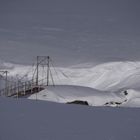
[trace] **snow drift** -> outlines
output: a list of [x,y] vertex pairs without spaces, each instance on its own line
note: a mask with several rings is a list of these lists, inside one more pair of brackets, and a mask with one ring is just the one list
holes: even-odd
[[[114,103],[121,103],[120,106],[134,106],[138,107],[140,106],[139,102],[140,96],[140,85],[139,87],[140,79],[140,62],[133,62],[125,61],[123,62],[114,62],[106,63],[94,66],[93,67],[91,63],[81,64],[65,68],[60,67],[52,68],[51,69],[55,83],[55,85],[70,85],[68,86],[56,86],[55,88],[51,87],[49,87],[45,90],[39,93],[38,94],[38,99],[58,102],[62,102],[64,103],[76,100],[81,100],[88,101],[89,104],[94,106],[107,104],[108,105],[114,105]],[[13,63],[10,73],[11,76],[18,75],[16,74],[25,75],[26,73],[30,74],[29,76],[31,79],[31,70],[32,72],[31,66],[14,65]],[[126,92],[127,90],[128,95],[123,95],[125,90]],[[35,98],[35,95],[33,95],[29,98]],[[51,80],[50,83],[51,85]]]
[[63,73],[59,76],[62,81],[64,80],[65,83],[70,84],[84,86],[90,87],[101,90],[105,91],[106,90],[113,91],[117,90],[121,88],[137,88],[139,87],[140,79],[140,62],[129,62],[125,61],[127,62],[113,62],[101,64],[94,67],[91,66],[91,67],[86,68],[86,65],[83,65],[83,69],[81,66],[80,68],[76,67],[70,67],[65,69],[60,68],[60,70],[58,67],[58,71],[63,71]]
[[125,96],[120,94],[121,95],[117,94],[103,91],[96,90],[92,88],[76,86],[68,86],[64,85],[66,86],[49,86],[44,90],[40,92],[36,95],[36,94],[31,95],[29,98],[30,99],[35,99],[51,101],[62,103],[66,103],[76,101],[87,101],[89,105],[94,106],[102,106],[112,101],[117,102],[124,102],[125,98]]
[[118,91],[113,93],[113,92],[106,91],[102,91],[87,87],[74,86],[58,85],[60,86],[49,86],[44,90],[36,94],[34,94],[28,97],[28,99],[40,100],[44,100],[49,101],[61,103],[71,103],[77,101],[81,101],[86,102],[91,106],[113,106],[132,107],[140,107],[140,91],[133,90],[131,89]]
[[[94,66],[91,65],[93,64],[82,64],[64,68],[62,67],[56,67],[55,70],[52,68],[51,69],[56,86],[57,85],[75,85],[89,87],[94,88],[99,90],[108,91],[115,91],[122,88],[139,88],[140,78],[140,62],[135,62],[126,61],[122,62],[111,62],[98,65]],[[14,64],[11,65],[13,66],[10,70],[10,71],[9,75],[14,76],[18,74],[22,75],[29,74],[29,77],[31,77],[32,73],[32,67],[30,66],[26,66]]]

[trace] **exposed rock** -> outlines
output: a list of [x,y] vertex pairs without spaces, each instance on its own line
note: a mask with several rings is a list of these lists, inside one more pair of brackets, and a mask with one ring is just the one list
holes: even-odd
[[66,103],[69,104],[76,104],[85,105],[89,105],[87,101],[74,100],[76,101],[68,102]]

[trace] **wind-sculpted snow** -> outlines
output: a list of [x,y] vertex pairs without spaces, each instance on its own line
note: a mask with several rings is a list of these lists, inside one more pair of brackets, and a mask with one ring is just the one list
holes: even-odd
[[[57,86],[57,88],[50,88],[40,93],[39,94],[38,98],[40,98],[44,100],[49,100],[57,102],[66,102],[71,101],[75,99],[81,99],[88,101],[90,105],[105,105],[103,104],[107,103],[107,105],[111,103],[111,104],[115,102],[124,104],[120,106],[135,106],[135,104],[138,108],[140,106],[139,101],[140,85],[139,87],[140,79],[140,62],[133,62],[126,61],[122,62],[114,62],[106,63],[94,66],[91,65],[93,64],[81,64],[69,67],[64,68],[60,67],[52,68],[51,69],[52,73],[55,83],[55,85],[70,85],[68,86],[70,87],[64,86]],[[28,72],[30,79],[32,74],[32,70],[31,66],[13,65],[14,66],[11,70],[9,74],[9,75],[13,76],[18,74],[20,75],[24,75]],[[130,95],[124,96],[124,97],[120,99],[120,93],[122,93],[127,90],[129,94]],[[62,98],[61,98],[61,92],[66,94],[66,93],[70,94],[70,97],[66,97],[66,99]],[[44,93],[48,92],[51,93],[46,96]],[[73,84],[73,89],[72,87],[69,86]],[[79,94],[79,96],[75,95],[73,94]],[[131,88],[132,90],[134,92],[131,92]],[[81,88],[77,87],[76,86],[81,86],[79,87]],[[84,87],[88,87],[89,88],[84,88]],[[51,81],[50,79],[50,83],[51,85]],[[85,95],[81,95],[81,94],[81,93]]]
[[110,103],[111,101],[123,103],[125,100],[125,96],[120,94],[118,94],[102,91],[96,90],[92,88],[76,86],[68,86],[64,85],[66,86],[49,86],[44,90],[40,92],[36,95],[36,94],[31,95],[29,98],[29,99],[33,99],[46,100],[56,102],[62,103],[66,103],[76,101],[87,101],[89,105],[94,106],[102,106],[106,104],[106,103]]
[[[51,68],[51,69],[55,83],[55,84],[62,85],[76,85],[89,87],[105,91],[106,90],[113,91],[117,90],[121,88],[137,88],[139,87],[140,77],[140,62],[133,62],[126,61],[122,62],[114,62],[106,63],[94,66],[91,65],[93,64],[82,64],[77,66],[65,67],[67,68],[57,67],[55,68],[56,72],[55,73],[54,68]],[[27,73],[27,71],[30,77],[31,77],[32,68],[31,66],[15,65],[14,64],[14,68],[10,70],[10,72],[9,74],[13,76],[17,74],[20,74],[21,76]]]
[[101,90],[117,90],[120,88],[127,88],[132,87],[130,88],[135,88],[139,86],[138,84],[140,81],[140,62],[129,62],[125,61],[127,62],[113,62],[101,64],[94,67],[87,68],[83,68],[77,69],[79,68],[63,70],[75,85],[79,85],[86,86]]
[[140,88],[139,90],[135,89],[136,90],[132,89],[129,89],[125,91],[129,94],[126,95],[126,100],[128,101],[124,104],[122,104],[122,106],[131,107],[140,107]]
[[132,107],[140,107],[140,91],[131,89],[125,90],[124,89],[116,92],[102,91],[87,87],[74,86],[58,85],[60,86],[49,86],[44,90],[38,93],[39,94],[34,94],[28,97],[28,99],[40,100],[44,100],[49,101],[61,103],[68,103],[76,101],[81,101],[85,102],[85,101],[91,106],[113,106]]

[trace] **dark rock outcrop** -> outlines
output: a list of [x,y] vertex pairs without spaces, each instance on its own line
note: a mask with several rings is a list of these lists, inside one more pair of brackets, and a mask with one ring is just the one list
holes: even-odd
[[68,102],[66,103],[69,104],[76,104],[85,105],[89,105],[87,101],[74,100],[76,101]]

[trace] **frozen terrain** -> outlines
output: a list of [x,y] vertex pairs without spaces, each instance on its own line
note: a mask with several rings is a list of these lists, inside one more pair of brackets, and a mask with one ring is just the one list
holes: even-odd
[[[77,85],[82,86],[89,87],[105,91],[115,91],[119,89],[137,88],[138,89],[139,88],[140,76],[140,62],[136,61],[122,61],[117,62],[111,62],[100,64],[95,66],[91,63],[80,64],[67,67],[52,67],[51,70],[53,77],[54,80],[56,85]],[[27,73],[30,79],[33,74],[33,68],[32,66],[20,65],[14,64],[4,63],[2,67],[4,67],[4,68],[0,70],[9,69],[9,76],[13,76],[18,75],[21,76],[19,77],[26,76]],[[42,75],[42,71],[40,71],[40,76]],[[52,84],[52,82],[50,79],[50,84]]]
[[[56,86],[50,86],[38,93],[27,97],[33,100],[23,99],[16,99],[0,97],[0,140],[140,140],[140,118],[140,63],[140,4],[139,0],[87,0],[0,0],[0,70],[8,70],[8,85],[14,81],[20,82],[20,78],[24,81],[31,80],[34,68],[31,62],[35,62],[36,56],[50,56],[54,61],[55,69],[51,67],[53,78]],[[87,103],[93,107],[63,104],[61,103],[71,103],[75,101],[82,101]],[[0,89],[7,85],[0,74]],[[40,70],[39,79],[44,76]],[[48,84],[52,85],[51,79]]]
[[[44,90],[37,94],[37,98],[35,94],[28,98],[30,99],[36,99],[51,101],[55,102],[64,103],[70,102],[78,100],[83,101],[87,101],[89,105],[94,106],[102,106],[106,105],[111,106],[115,106],[136,107],[140,107],[140,85],[139,87],[140,79],[140,62],[125,61],[121,62],[110,62],[94,66],[90,63],[75,65],[67,67],[55,67],[55,69],[52,67],[51,69],[55,85],[56,86],[50,86],[48,87]],[[4,68],[3,69],[7,68],[10,72],[9,71],[9,76],[15,76],[20,75],[21,78],[25,76],[25,80],[30,79],[33,72],[32,70],[33,68],[34,67],[14,64],[7,65],[9,64],[4,62],[1,64]],[[28,78],[24,75],[29,74]],[[50,79],[50,85],[53,83]],[[42,75],[41,71],[39,75]],[[127,95],[124,95],[126,91]]]
[[0,140],[86,140],[129,140],[139,140],[140,136],[139,129],[140,131],[140,118],[139,120],[140,113],[140,109],[132,108],[115,108],[99,107],[101,108],[95,107],[93,108],[91,107],[72,105],[57,104],[55,103],[38,101],[34,101],[23,99],[10,99],[0,98]]
[[[99,0],[87,0],[89,1],[81,0],[72,0],[68,1],[64,0],[21,0],[7,0],[1,2],[0,6],[0,70],[6,69],[10,70],[9,77],[17,80],[24,76],[25,80],[31,79],[33,72],[31,69],[31,63],[35,61],[35,57],[39,55],[47,55],[51,56],[55,63],[57,73],[52,69],[54,80],[56,85],[69,85],[87,87],[92,88],[94,93],[95,89],[102,93],[111,93],[119,96],[122,93],[126,90],[131,92],[127,95],[132,94],[133,100],[129,99],[129,103],[133,106],[138,106],[139,102],[140,64],[140,21],[139,17],[140,10],[139,5],[139,1],[123,0],[125,1]],[[1,81],[0,88],[5,84]],[[6,63],[1,60],[4,60],[11,63]],[[25,76],[28,72],[29,77]]]
[[[58,103],[69,103],[77,101],[81,101],[85,102],[85,101],[91,106],[112,106],[117,107],[115,106],[124,107],[140,107],[140,91],[138,91],[131,89],[125,90],[121,90],[118,92],[113,92],[96,90],[92,88],[87,87],[73,86],[62,86],[58,85],[60,86],[49,86],[44,90],[38,93],[39,94],[34,94],[27,98],[30,99],[41,100],[57,102]],[[127,95],[125,93],[126,91]]]

